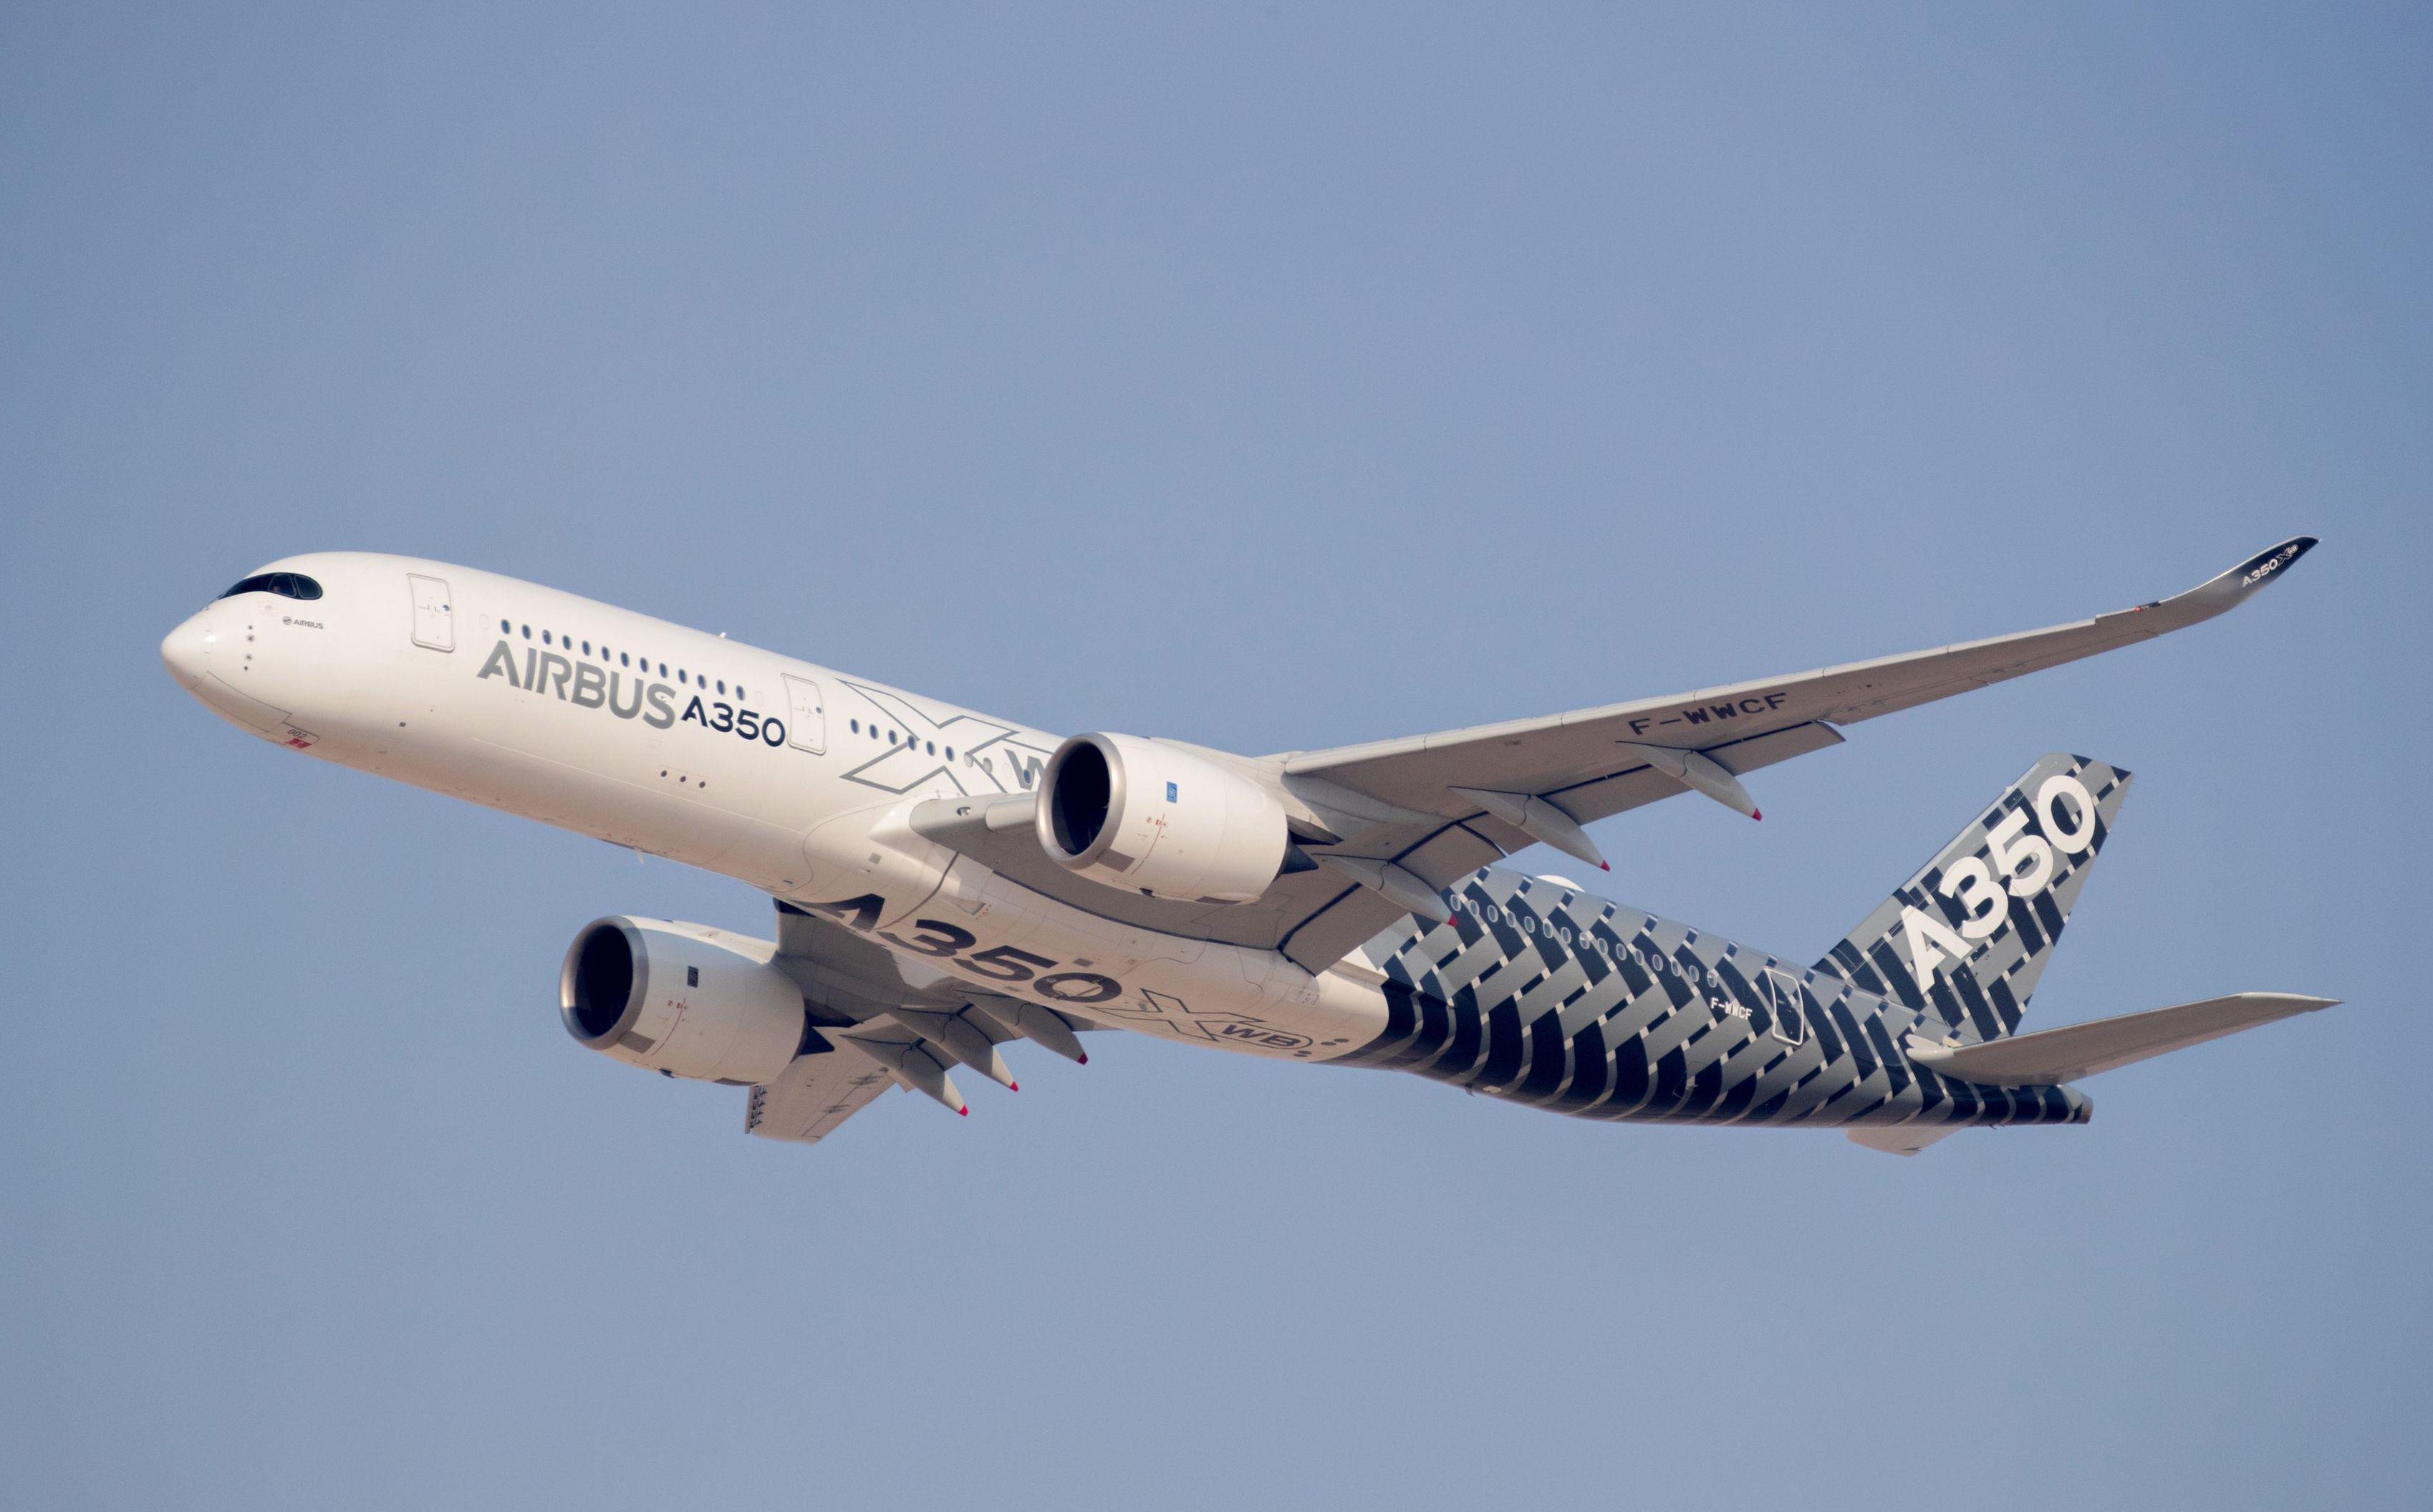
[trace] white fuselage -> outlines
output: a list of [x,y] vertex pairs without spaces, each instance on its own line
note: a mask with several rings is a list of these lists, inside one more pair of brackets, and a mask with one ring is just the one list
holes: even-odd
[[219,598],[167,637],[162,654],[180,684],[234,724],[304,753],[725,875],[852,926],[888,948],[913,987],[952,976],[988,993],[1023,994],[1100,1023],[1279,1059],[1326,1061],[1368,1044],[1387,1024],[1385,998],[1358,963],[1313,976],[1277,952],[1144,930],[1042,895],[911,831],[907,816],[922,801],[1029,791],[1058,738],[808,663],[543,586],[452,565],[370,553],[321,553],[282,559],[261,571],[308,575],[322,592],[310,600],[260,589]]

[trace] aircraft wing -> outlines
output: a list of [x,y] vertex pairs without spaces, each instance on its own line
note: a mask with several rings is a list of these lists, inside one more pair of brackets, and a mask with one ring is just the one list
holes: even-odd
[[1318,811],[1365,819],[1343,844],[1319,853],[1325,895],[1286,929],[1279,947],[1309,969],[1320,969],[1409,909],[1394,900],[1397,869],[1433,890],[1536,840],[1598,861],[1579,825],[1683,791],[1699,790],[1754,815],[1757,809],[1737,779],[1746,773],[1842,740],[1839,727],[2141,641],[2208,620],[2237,605],[2278,576],[2317,543],[2302,535],[2275,545],[2184,594],[2050,628],[1701,690],[1548,716],[1276,757],[1290,788]]
[[815,1144],[894,1083],[888,1072],[871,1060],[832,1046],[825,1053],[800,1055],[773,1082],[750,1088],[745,1127],[748,1133],[769,1139]]
[[772,1082],[750,1089],[745,1131],[762,1137],[814,1144],[893,1084],[916,1090],[962,1113],[966,1106],[950,1074],[959,1065],[1013,1087],[1012,1076],[997,1046],[1024,1039],[1086,1065],[1076,1031],[1091,1027],[1040,1005],[975,991],[945,973],[900,959],[826,919],[778,899],[776,949],[770,961],[802,988],[811,1027],[804,1050]]

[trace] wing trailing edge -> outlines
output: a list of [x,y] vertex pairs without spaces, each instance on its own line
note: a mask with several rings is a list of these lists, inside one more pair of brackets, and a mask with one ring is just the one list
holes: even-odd
[[1582,824],[1693,786],[1690,778],[1665,771],[1652,791],[1606,788],[1611,778],[1691,750],[1705,753],[1722,771],[1698,773],[1735,808],[1744,795],[1724,788],[1721,779],[1751,769],[1719,751],[1806,723],[1843,726],[2156,637],[2226,613],[2277,579],[2318,543],[2303,535],[2279,543],[2184,592],[2093,618],[2034,630],[1695,691],[1479,726],[1274,757],[1290,777],[1318,777],[1375,801],[1455,817],[1468,807],[1454,790],[1463,787],[1556,799],[1572,819]]

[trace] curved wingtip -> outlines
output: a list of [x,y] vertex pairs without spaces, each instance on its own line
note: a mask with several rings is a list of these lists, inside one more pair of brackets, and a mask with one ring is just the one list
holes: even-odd
[[2141,607],[2145,610],[2167,610],[2170,628],[2206,619],[2229,610],[2286,572],[2288,569],[2319,544],[2319,538],[2309,535],[2294,536],[2256,553],[2233,568],[2183,593]]
[[2317,1011],[2343,1004],[2342,1000],[2307,994],[2265,993],[2239,994],[2248,997],[2276,1000],[2292,1006],[2294,1011]]
[[2292,565],[2319,543],[2319,538],[2309,535],[2302,535],[2288,539],[2256,554],[2224,576],[2235,576],[2243,587],[2254,588]]

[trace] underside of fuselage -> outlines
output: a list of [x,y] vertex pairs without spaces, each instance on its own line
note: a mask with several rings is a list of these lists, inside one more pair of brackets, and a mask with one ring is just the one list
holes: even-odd
[[1376,1041],[1334,1063],[1406,1071],[1497,1098],[1580,1117],[1630,1122],[1818,1126],[2084,1123],[2092,1102],[2076,1089],[2056,1086],[1988,1087],[1945,1078],[1913,1063],[1899,1047],[1921,1029],[1940,1038],[1948,1027],[1924,1010],[1905,1008],[1830,972],[1793,964],[1656,915],[1620,908],[1560,881],[1487,868],[1454,890],[1456,909],[1450,923],[1391,930],[1366,948],[1387,978],[1387,1029]]

